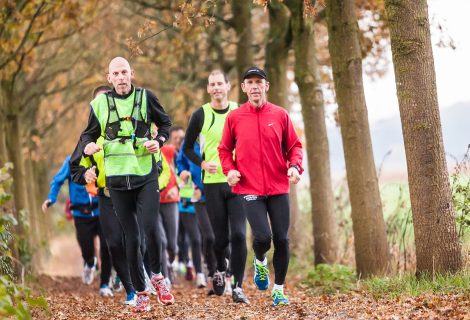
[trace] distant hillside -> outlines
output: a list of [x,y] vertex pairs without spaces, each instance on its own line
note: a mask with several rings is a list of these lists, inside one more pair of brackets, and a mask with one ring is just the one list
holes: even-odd
[[[371,124],[371,131],[375,161],[378,168],[383,161],[383,172],[406,172],[406,161],[401,127],[401,123],[399,117],[395,117]],[[445,150],[447,155],[451,155],[459,160],[463,157],[470,143],[470,101],[456,104],[450,107],[441,109],[441,121],[442,125]],[[340,133],[339,128],[329,128],[328,133],[333,175],[337,177],[344,174],[345,166]],[[448,162],[449,166],[453,166],[455,162],[453,158],[448,156]],[[390,150],[391,154],[384,158]]]

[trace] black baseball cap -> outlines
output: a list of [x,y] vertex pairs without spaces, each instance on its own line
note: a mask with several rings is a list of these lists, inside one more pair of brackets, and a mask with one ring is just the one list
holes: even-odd
[[255,66],[252,66],[246,70],[244,74],[243,79],[244,80],[249,77],[253,75],[255,75],[267,80],[267,76],[264,70],[261,69]]

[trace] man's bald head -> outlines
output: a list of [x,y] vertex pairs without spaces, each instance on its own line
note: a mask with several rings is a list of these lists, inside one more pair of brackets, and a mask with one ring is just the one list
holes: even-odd
[[129,93],[132,89],[131,82],[134,76],[134,72],[131,68],[129,62],[125,58],[121,57],[115,57],[110,61],[108,69],[108,82],[113,85],[116,92],[120,95],[125,95]]
[[122,57],[114,57],[110,62],[108,68],[108,72],[111,73],[111,69],[117,67],[115,66],[120,65],[127,66],[131,70],[129,62],[124,58]]

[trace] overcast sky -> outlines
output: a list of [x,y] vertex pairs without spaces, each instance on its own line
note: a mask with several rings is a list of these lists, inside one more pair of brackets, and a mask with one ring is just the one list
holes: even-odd
[[[434,45],[433,50],[436,71],[438,95],[439,103],[441,108],[449,107],[458,102],[466,101],[470,101],[470,83],[469,79],[470,69],[470,21],[468,18],[468,12],[470,12],[470,0],[428,0],[430,21],[439,21],[445,29],[447,34],[453,39],[457,48],[453,50],[449,48],[440,48]],[[365,90],[370,122],[375,122],[381,119],[392,117],[399,114],[393,71],[393,65],[390,63],[389,71],[385,77],[378,80],[372,81],[366,77],[364,79]],[[433,40],[433,44],[437,43],[439,39],[437,36],[435,26],[431,29]],[[391,51],[389,54],[391,59]]]

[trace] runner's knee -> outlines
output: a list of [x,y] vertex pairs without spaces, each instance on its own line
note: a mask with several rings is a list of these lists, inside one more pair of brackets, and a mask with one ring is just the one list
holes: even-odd
[[253,242],[253,246],[255,247],[259,247],[264,249],[264,251],[268,251],[270,249],[271,245],[271,235],[267,234],[258,234],[257,236],[256,234]]

